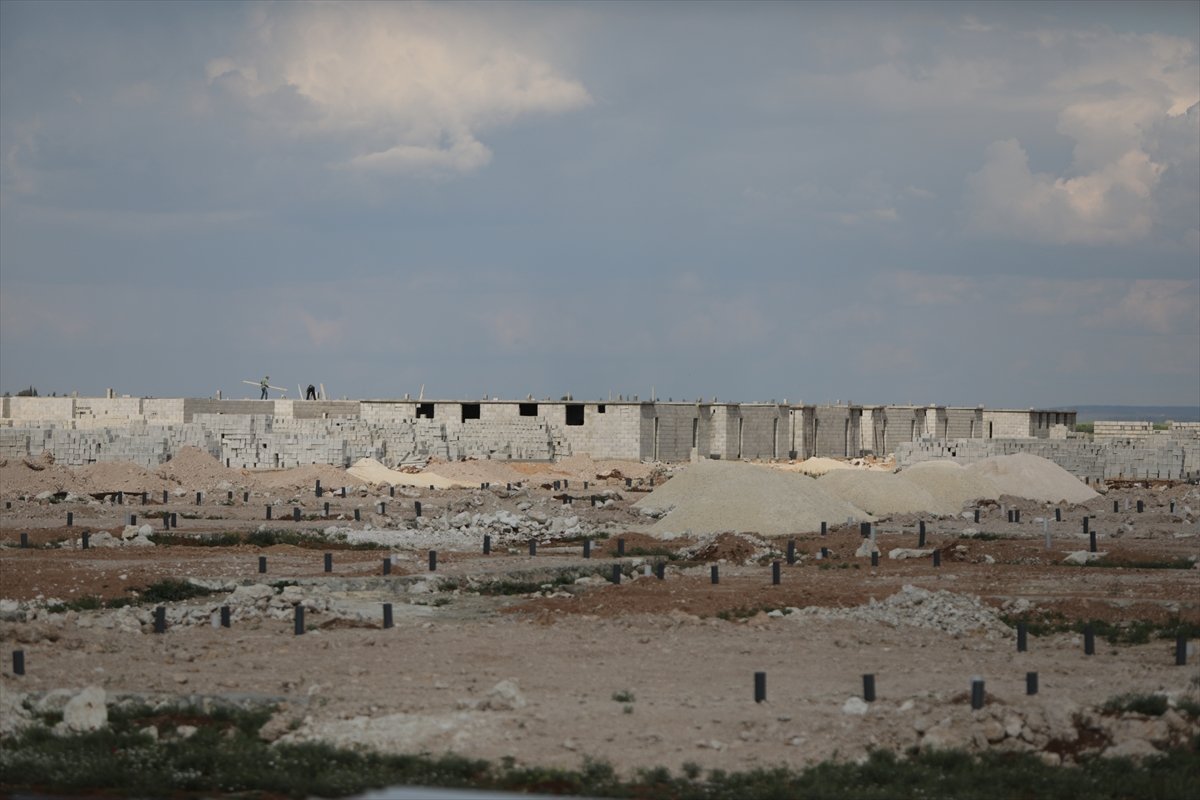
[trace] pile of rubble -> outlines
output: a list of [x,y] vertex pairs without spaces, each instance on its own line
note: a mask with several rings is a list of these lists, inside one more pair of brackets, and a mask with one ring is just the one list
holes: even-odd
[[984,603],[976,596],[958,594],[944,590],[932,591],[906,584],[899,592],[881,601],[871,600],[868,604],[851,608],[808,607],[803,609],[790,609],[788,619],[842,619],[874,623],[897,627],[904,625],[940,631],[955,637],[970,635],[981,635],[991,638],[1006,638],[1014,635],[1012,630],[1001,621],[995,610]]

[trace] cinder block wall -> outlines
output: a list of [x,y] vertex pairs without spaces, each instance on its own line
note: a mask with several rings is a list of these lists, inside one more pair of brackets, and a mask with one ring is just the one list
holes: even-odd
[[766,404],[762,405],[750,405],[744,404],[739,407],[741,422],[741,458],[768,459],[786,458],[790,449],[790,417],[786,406]]
[[1004,439],[1033,438],[1033,431],[1031,417],[1031,412],[1027,410],[998,409],[994,410],[985,409],[983,413],[984,433],[984,438]]
[[815,409],[813,455],[824,457],[856,457],[861,455],[861,408],[837,405],[817,405]]
[[981,438],[983,426],[983,412],[982,408],[949,407],[945,409],[947,430],[943,438],[957,439],[970,438]]

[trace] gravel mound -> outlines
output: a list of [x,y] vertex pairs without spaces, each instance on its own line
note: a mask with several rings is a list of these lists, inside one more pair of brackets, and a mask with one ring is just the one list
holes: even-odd
[[806,476],[754,465],[719,461],[702,461],[684,469],[633,506],[642,509],[671,510],[650,529],[656,535],[681,534],[688,531],[695,533],[717,533],[725,531],[750,531],[765,535],[778,535],[819,529],[820,522],[841,523],[847,519],[870,520],[864,511],[824,491],[815,480]]
[[835,470],[853,469],[852,465],[844,461],[825,457],[818,457],[814,456],[801,462],[795,466],[796,470],[802,473],[815,477],[819,477]]
[[1081,504],[1097,497],[1097,493],[1052,461],[1030,454],[1015,454],[988,458],[965,467],[967,472],[990,481],[999,493],[1043,502]]
[[817,607],[795,609],[785,618],[800,620],[815,618],[851,620],[898,627],[904,625],[940,631],[953,636],[982,635],[991,638],[1006,638],[1012,636],[1012,630],[1000,620],[996,610],[985,604],[976,596],[958,594],[943,590],[934,592],[906,584],[899,592],[881,601],[874,601],[862,606],[840,609]]
[[902,479],[897,474],[862,470],[834,470],[817,480],[820,487],[831,494],[874,515],[936,513],[937,502],[931,494],[916,484]]
[[930,511],[940,515],[955,515],[962,511],[965,506],[981,499],[998,500],[1000,493],[994,484],[984,476],[967,470],[956,462],[945,460],[919,462],[901,471],[898,477],[923,489],[933,498],[935,505]]

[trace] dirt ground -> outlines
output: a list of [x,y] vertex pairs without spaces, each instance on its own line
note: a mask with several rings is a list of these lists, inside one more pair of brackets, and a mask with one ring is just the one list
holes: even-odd
[[[133,472],[122,475],[126,504],[31,498],[0,484],[0,636],[5,654],[0,690],[35,704],[96,684],[112,695],[254,697],[281,704],[272,735],[405,752],[456,753],[528,764],[577,766],[584,757],[606,759],[622,770],[694,763],[723,770],[860,757],[873,747],[958,746],[1030,749],[1065,758],[1083,749],[1080,725],[1099,724],[1112,744],[1138,738],[1157,745],[1184,735],[1188,725],[1169,720],[1152,731],[1087,716],[1110,697],[1131,692],[1197,697],[1200,656],[1176,667],[1174,639],[1113,645],[1098,637],[1095,655],[1085,655],[1081,635],[1067,631],[1031,637],[1028,652],[1017,652],[1013,631],[978,627],[952,631],[871,613],[909,586],[974,599],[982,616],[1027,614],[1041,620],[1200,624],[1200,571],[1185,566],[1200,553],[1196,487],[1124,487],[1055,518],[1053,508],[1006,497],[1005,508],[986,505],[980,524],[961,517],[927,520],[927,545],[942,557],[891,560],[890,549],[918,547],[917,518],[878,521],[879,566],[854,553],[863,542],[856,527],[772,539],[775,556],[740,536],[722,538],[706,551],[647,535],[622,477],[649,472],[631,463],[620,477],[593,483],[622,491],[614,507],[574,506],[580,519],[622,525],[626,557],[616,558],[617,536],[594,542],[591,559],[583,559],[581,541],[546,541],[534,556],[511,544],[484,556],[474,543],[440,551],[436,573],[429,572],[426,549],[355,550],[344,544],[198,546],[198,542],[81,550],[81,531],[121,534],[129,512],[163,534],[162,512],[177,514],[180,537],[252,532],[265,525],[265,504],[277,501],[272,529],[352,525],[355,507],[370,521],[376,501],[409,508],[418,499],[427,517],[473,499],[473,489],[315,497],[309,480],[258,482],[245,502],[241,487],[183,486],[147,472],[151,503],[142,506]],[[148,608],[50,611],[48,602],[127,598],[166,578],[206,582],[222,591],[170,605],[178,620],[162,635],[151,633]],[[308,609],[306,634],[294,635],[291,607],[279,597],[241,606],[235,592],[271,583]],[[1064,565],[1066,554],[1089,548],[1080,523],[1086,514],[1111,567]],[[986,680],[988,706],[973,712],[964,698],[974,676]],[[856,703],[865,673],[875,674],[879,698],[864,708]],[[208,624],[207,617],[224,604],[237,609],[229,629]],[[772,584],[772,561],[780,559],[794,538],[798,563],[781,563],[779,585]],[[7,650],[24,650],[27,674],[12,675]],[[754,673],[767,673],[767,702],[754,703]],[[562,492],[538,486],[527,495],[554,504]],[[1040,693],[1026,696],[1026,673],[1040,674]],[[394,604],[395,627],[382,627],[382,603]],[[620,585],[604,580],[615,562],[624,567]],[[1022,523],[1007,523],[1005,509],[1021,508]],[[163,484],[186,491],[161,502]],[[665,560],[664,580],[643,572]],[[303,507],[304,521],[290,521],[292,503]],[[323,554],[333,553],[332,571],[324,571]]]

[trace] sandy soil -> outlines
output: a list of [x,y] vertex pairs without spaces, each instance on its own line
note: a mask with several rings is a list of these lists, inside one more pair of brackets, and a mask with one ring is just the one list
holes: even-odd
[[[1172,640],[1114,647],[1099,639],[1095,656],[1084,655],[1081,637],[1070,632],[1031,638],[1029,652],[1017,653],[1013,635],[970,630],[954,634],[897,621],[780,612],[791,607],[861,609],[913,586],[977,598],[984,615],[1023,608],[1115,623],[1182,618],[1200,624],[1200,570],[1080,567],[1063,565],[1067,553],[1088,548],[1080,523],[1086,513],[1109,558],[1139,563],[1196,558],[1200,540],[1195,518],[1167,512],[1170,500],[1200,508],[1195,487],[1121,489],[1066,512],[1060,524],[1045,505],[1011,499],[985,507],[980,525],[959,517],[928,521],[928,545],[942,552],[942,562],[886,559],[890,548],[917,546],[916,518],[898,517],[876,523],[881,565],[853,555],[861,542],[857,528],[795,532],[799,563],[782,567],[781,585],[772,585],[770,559],[732,536],[694,559],[669,561],[665,580],[640,576],[641,567],[697,542],[664,542],[646,535],[629,493],[612,509],[575,508],[581,519],[627,520],[625,577],[619,586],[597,578],[523,595],[488,595],[469,590],[479,580],[547,580],[564,568],[607,570],[614,561],[616,541],[599,542],[586,562],[577,541],[543,546],[534,558],[516,547],[484,556],[473,549],[440,553],[437,573],[428,574],[425,550],[363,551],[323,542],[306,548],[165,546],[82,550],[70,545],[84,527],[121,534],[125,514],[177,513],[182,534],[250,532],[264,524],[265,503],[301,504],[309,515],[329,501],[332,516],[414,498],[385,493],[315,498],[308,475],[248,481],[250,502],[211,489],[199,508],[192,490],[150,505],[19,500],[6,484],[0,491],[11,505],[0,516],[0,642],[25,651],[27,675],[0,674],[0,691],[33,699],[97,684],[112,694],[260,696],[282,703],[272,735],[406,751],[455,752],[487,758],[513,757],[520,763],[577,766],[584,757],[608,759],[621,769],[689,763],[729,769],[862,756],[870,747],[957,746],[1031,749],[1064,758],[1098,745],[1079,728],[1094,723],[1111,741],[1165,742],[1186,735],[1187,724],[1175,718],[1129,733],[1127,721],[1095,719],[1094,707],[1121,692],[1196,693],[1200,680],[1195,653],[1187,667],[1175,667]],[[304,636],[295,636],[288,608],[274,616],[240,607],[230,630],[180,622],[161,635],[151,634],[146,606],[133,630],[114,624],[114,610],[47,614],[37,598],[124,597],[165,577],[205,580],[228,588],[277,581],[295,582],[297,596],[318,597]],[[471,501],[471,489],[416,493],[428,509]],[[855,702],[864,672],[876,675],[878,698],[863,714]],[[989,703],[974,713],[965,700],[973,675],[986,679]],[[231,598],[223,592],[173,607],[206,615]],[[753,702],[753,675],[767,672],[768,702]],[[326,520],[289,520],[271,526],[321,529]],[[395,628],[381,628],[384,602],[395,604]],[[1040,694],[1025,696],[1025,675],[1039,672]],[[1052,545],[1046,550],[1040,516],[1048,516]],[[1021,507],[1022,523],[1009,524],[1004,511]],[[1001,538],[961,538],[969,527]],[[381,561],[394,553],[392,575],[382,576]],[[1139,498],[1147,502],[1146,513],[1123,510]],[[324,573],[322,553],[334,553],[334,570]],[[257,573],[258,556],[268,557],[268,575]],[[645,465],[616,465],[624,477]],[[76,514],[73,528],[63,526],[66,511]],[[790,536],[770,542],[782,552]],[[33,547],[16,547],[23,532]],[[560,493],[534,488],[544,499]]]

